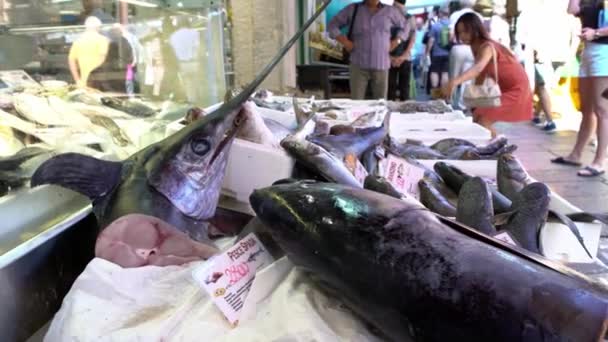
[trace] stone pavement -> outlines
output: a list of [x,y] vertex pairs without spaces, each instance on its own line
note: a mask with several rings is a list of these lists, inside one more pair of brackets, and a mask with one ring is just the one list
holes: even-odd
[[[497,126],[499,132],[506,135],[512,143],[517,144],[519,148],[516,154],[532,177],[547,184],[551,189],[582,210],[592,212],[608,212],[608,178],[605,176],[593,178],[583,178],[576,175],[578,168],[574,167],[558,165],[549,161],[558,156],[565,156],[571,151],[576,139],[576,129],[578,120],[571,120],[570,124],[561,123],[562,127],[567,126],[563,130],[550,135],[543,132],[529,123],[501,124]],[[594,153],[594,147],[587,146],[582,163],[591,163]]]

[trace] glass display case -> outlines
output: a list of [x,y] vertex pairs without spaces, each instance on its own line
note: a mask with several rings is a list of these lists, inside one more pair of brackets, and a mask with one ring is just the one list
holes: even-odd
[[0,0],[0,70],[23,69],[37,81],[62,81],[103,91],[158,100],[186,101],[199,106],[209,106],[222,98],[226,88],[226,70],[231,71],[228,43],[230,34],[224,1],[132,0],[116,1],[84,0]]

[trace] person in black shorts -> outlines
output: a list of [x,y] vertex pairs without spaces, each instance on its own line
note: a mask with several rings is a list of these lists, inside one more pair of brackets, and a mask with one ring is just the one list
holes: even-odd
[[430,72],[430,77],[431,87],[434,88],[444,87],[449,82],[449,52],[451,43],[450,38],[450,31],[449,8],[447,5],[441,7],[439,12],[440,18],[431,28],[429,34],[429,40],[427,44],[427,56],[430,56],[431,61]]

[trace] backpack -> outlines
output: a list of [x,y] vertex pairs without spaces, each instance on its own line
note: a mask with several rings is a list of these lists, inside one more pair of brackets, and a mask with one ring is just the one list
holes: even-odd
[[450,35],[450,26],[448,25],[442,25],[439,34],[439,39],[438,43],[440,47],[444,49],[449,50],[451,46]]

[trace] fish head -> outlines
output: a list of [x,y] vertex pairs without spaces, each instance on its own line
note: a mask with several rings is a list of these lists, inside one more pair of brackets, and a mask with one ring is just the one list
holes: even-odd
[[145,160],[145,167],[150,185],[157,191],[164,195],[181,213],[194,219],[203,220],[211,218],[215,212],[226,167],[229,151],[236,134],[243,121],[242,106],[225,114],[217,111],[208,115],[189,125],[172,136],[159,143],[153,156]]
[[409,199],[400,200],[371,191],[330,183],[321,183],[310,181],[299,182],[276,185],[254,191],[250,197],[250,204],[257,215],[292,260],[298,265],[305,268],[312,268],[317,263],[332,263],[331,256],[334,255],[363,252],[372,248],[370,241],[378,234],[383,234],[382,230],[390,220],[408,209],[426,211],[419,203]]
[[505,176],[509,178],[521,181],[525,181],[528,177],[527,173],[517,158],[513,154],[507,153],[501,155],[498,159],[497,166],[498,170],[498,174]]

